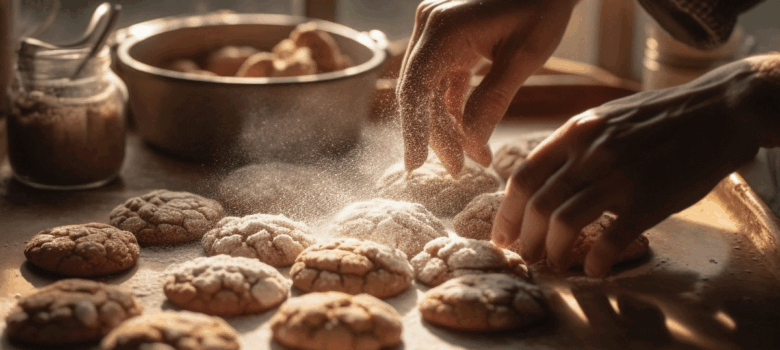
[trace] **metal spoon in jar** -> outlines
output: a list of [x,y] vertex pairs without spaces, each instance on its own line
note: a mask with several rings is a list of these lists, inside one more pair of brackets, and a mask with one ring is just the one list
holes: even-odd
[[[108,39],[118,23],[120,13],[122,7],[118,3],[110,6],[108,13],[103,15],[108,17],[106,25],[100,33],[97,40],[72,75],[71,80],[75,79],[82,71],[90,59],[98,53],[106,43]],[[87,40],[91,40],[91,34],[90,36]]]

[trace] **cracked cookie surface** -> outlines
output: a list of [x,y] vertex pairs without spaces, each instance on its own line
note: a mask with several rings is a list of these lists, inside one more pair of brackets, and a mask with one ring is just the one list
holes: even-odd
[[296,260],[290,271],[290,275],[295,287],[305,292],[314,292],[337,291],[355,295],[365,293],[381,298],[391,297],[404,291],[410,286],[413,279],[413,270],[407,259],[406,255],[401,251],[375,242],[352,239],[338,239],[331,242],[316,244],[303,251]]
[[540,289],[511,275],[503,274],[480,274],[457,277],[429,290],[419,304],[419,309],[423,319],[437,325],[458,330],[477,331],[493,331],[520,328],[537,323],[547,317],[549,308]]
[[503,180],[507,180],[511,175],[526,159],[533,150],[553,132],[551,131],[541,131],[527,134],[500,144],[498,148],[494,154],[491,166],[495,171]]
[[232,327],[221,318],[187,311],[164,311],[156,314],[146,314],[127,321],[107,335],[101,343],[101,350],[236,350],[241,349],[239,335]]
[[204,250],[208,256],[223,254],[239,257],[255,258],[267,264],[278,267],[287,267],[292,265],[297,257],[302,251],[315,243],[315,238],[310,235],[310,230],[307,225],[290,219],[282,215],[256,214],[243,217],[225,217],[217,223],[216,227],[205,234],[201,241]]
[[125,203],[114,208],[110,214],[110,223],[117,228],[128,231],[134,234],[141,245],[155,245],[184,243],[200,239],[209,230],[224,216],[224,211],[221,205],[216,201],[186,192],[176,192],[165,190],[156,190],[144,195],[128,199]]
[[312,293],[291,299],[283,305],[270,321],[274,339],[285,346],[298,349],[313,350],[375,350],[394,347],[401,343],[402,323],[400,315],[392,306],[368,294],[351,295],[339,292],[326,292],[324,293]]
[[70,344],[97,341],[127,319],[141,314],[142,308],[132,293],[119,287],[82,279],[64,279],[42,288],[27,296],[21,298],[6,318],[6,333],[9,339],[24,343],[43,345],[53,345]]
[[420,203],[437,216],[451,217],[458,213],[478,194],[497,191],[500,185],[500,180],[494,172],[469,159],[465,161],[462,171],[455,177],[449,174],[437,157],[432,153],[421,167],[411,172],[407,172],[403,162],[395,164],[388,168],[377,182],[376,187],[380,197],[396,200]]
[[421,204],[381,199],[374,199],[370,201],[353,203],[340,211],[326,230],[331,235],[338,237],[349,237],[377,242],[402,251],[409,257],[413,257],[421,251],[426,243],[438,237],[446,237],[447,233],[441,221],[430,212]]
[[173,266],[165,270],[165,280],[163,288],[166,297],[174,304],[185,309],[220,316],[234,316],[261,312],[274,307],[286,300],[290,289],[290,281],[286,279],[274,268],[255,259],[225,255],[219,255],[211,257],[202,257]]
[[[572,266],[583,266],[585,258],[590,251],[596,241],[615,220],[616,216],[609,213],[604,213],[600,218],[583,228],[575,241],[571,256]],[[648,255],[649,251],[649,240],[645,233],[642,233],[623,250],[616,261],[618,263],[640,260]]]
[[456,237],[454,238],[438,238],[426,244],[424,251],[415,256],[411,261],[417,280],[429,286],[436,286],[453,278],[470,274],[493,273],[510,273],[525,279],[529,279],[528,267],[519,255],[508,250],[497,247],[493,242]]
[[106,275],[126,270],[134,266],[138,259],[140,253],[140,249],[135,237],[132,233],[118,229],[110,225],[99,223],[89,223],[87,224],[62,226],[44,230],[34,236],[27,242],[24,252],[25,256],[30,263],[44,270],[61,275],[75,277],[86,277]]

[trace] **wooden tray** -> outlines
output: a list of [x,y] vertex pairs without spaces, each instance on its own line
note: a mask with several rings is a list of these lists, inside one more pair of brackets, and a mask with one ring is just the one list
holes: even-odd
[[[417,284],[401,295],[387,300],[404,316],[403,349],[552,349],[619,349],[664,348],[751,349],[780,347],[776,326],[780,321],[780,274],[777,236],[780,232],[778,221],[739,176],[733,175],[724,180],[702,201],[649,230],[652,257],[644,261],[624,266],[604,280],[588,279],[575,270],[564,276],[552,276],[542,268],[534,267],[538,283],[547,290],[554,316],[544,324],[520,331],[485,334],[449,331],[423,322],[415,306],[427,289]],[[130,136],[127,159],[119,180],[106,187],[91,191],[49,192],[30,189],[12,180],[7,162],[0,167],[0,294],[0,317],[4,318],[19,297],[56,280],[55,276],[43,273],[25,263],[23,252],[25,242],[34,234],[48,227],[93,221],[106,222],[111,209],[128,198],[159,188],[190,191],[211,197],[214,186],[224,174],[224,169],[211,169],[165,157],[149,149],[135,136]],[[137,266],[127,272],[99,280],[133,289],[148,314],[176,308],[165,301],[159,278],[167,265],[204,255],[198,244],[166,248],[144,248]],[[372,174],[401,155],[397,132],[376,125],[370,129],[359,156],[378,161],[371,164]],[[270,340],[270,329],[266,322],[276,311],[272,310],[259,315],[227,319],[241,333],[245,349],[277,349],[282,348]],[[518,119],[503,121],[493,139],[499,142],[527,132],[556,127],[557,122]],[[0,349],[19,349],[2,335]],[[370,188],[372,179],[364,178],[353,185]],[[347,160],[343,168],[352,169]],[[0,332],[6,324],[0,320]]]

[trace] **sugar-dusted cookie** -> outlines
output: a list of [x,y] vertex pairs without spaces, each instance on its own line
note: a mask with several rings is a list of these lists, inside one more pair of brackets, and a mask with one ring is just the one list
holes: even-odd
[[375,350],[395,347],[401,343],[402,324],[401,317],[392,306],[372,296],[366,294],[352,295],[339,292],[326,292],[324,293],[312,293],[291,299],[283,305],[270,321],[273,337],[276,341],[290,348],[310,350],[348,349],[355,350]]
[[469,239],[459,237],[451,238],[442,237],[429,242],[421,253],[414,257],[411,261],[417,280],[429,286],[436,286],[450,279],[469,274],[494,273],[510,273],[525,279],[529,278],[528,269],[521,257],[517,254],[508,250],[500,248],[488,241]]
[[539,288],[508,274],[471,274],[452,279],[428,291],[419,303],[419,309],[423,319],[437,325],[458,330],[477,331],[493,331],[520,328],[537,323],[547,317],[549,310],[543,295]]
[[402,251],[409,257],[413,257],[421,251],[426,243],[438,237],[446,237],[447,233],[442,222],[421,204],[381,199],[375,199],[368,201],[354,203],[344,208],[337,214],[325,231],[331,235],[339,237],[348,237],[377,242]]
[[132,293],[119,287],[82,279],[64,279],[37,290],[32,294],[21,298],[6,318],[6,334],[10,340],[25,343],[52,346],[98,341],[125,320],[141,314],[142,308]]
[[24,252],[25,256],[30,263],[44,270],[65,276],[80,277],[87,277],[105,275],[115,273],[129,269],[137,262],[140,253],[140,249],[136,239],[132,233],[118,229],[110,225],[99,223],[89,223],[77,225],[61,226],[41,231],[30,239],[26,245]]
[[290,281],[286,279],[274,268],[255,259],[225,255],[218,255],[210,257],[202,257],[171,266],[165,270],[164,292],[169,301],[183,309],[221,316],[232,316],[262,312],[278,305],[288,298]]
[[311,236],[309,227],[303,223],[293,221],[282,215],[256,214],[243,217],[225,217],[217,223],[216,227],[205,234],[201,241],[206,254],[210,256],[221,254],[252,258],[276,267],[287,267],[292,265],[299,254],[306,248],[315,243],[315,238]]
[[458,213],[477,195],[497,191],[500,185],[500,179],[493,171],[467,159],[461,172],[455,177],[449,174],[440,161],[435,155],[431,154],[425,163],[419,168],[411,172],[407,172],[403,163],[398,163],[388,168],[377,182],[376,189],[380,197],[423,204],[430,211],[438,216],[451,217]]
[[[582,229],[575,242],[572,252],[572,258],[573,266],[583,266],[585,258],[590,251],[596,241],[615,220],[616,216],[609,213],[604,213],[600,218]],[[649,240],[645,233],[643,233],[630,243],[622,253],[618,256],[617,263],[633,261],[639,260],[647,256],[649,252]]]
[[491,166],[502,179],[507,180],[511,175],[526,159],[533,150],[553,132],[551,131],[542,131],[523,135],[517,138],[504,142],[499,146],[494,154]]
[[224,211],[221,205],[216,201],[186,192],[174,192],[166,190],[156,190],[144,195],[128,199],[125,203],[114,208],[110,214],[110,223],[117,228],[128,231],[134,234],[141,245],[155,245],[183,243],[198,240],[218,222],[224,215]]
[[305,292],[339,291],[354,295],[362,293],[367,293],[380,298],[390,297],[399,294],[409,287],[413,279],[413,271],[405,254],[399,250],[375,242],[352,239],[338,239],[331,242],[313,245],[302,252],[289,272],[295,287]]
[[241,349],[239,333],[221,318],[187,311],[164,311],[159,313],[145,314],[127,321],[107,335],[101,342],[101,350],[207,350],[236,350]]

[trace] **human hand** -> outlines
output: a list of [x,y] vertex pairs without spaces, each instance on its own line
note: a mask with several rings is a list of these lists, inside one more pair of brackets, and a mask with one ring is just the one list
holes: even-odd
[[723,67],[685,85],[664,90],[643,92],[592,109],[572,118],[542,143],[512,175],[493,227],[492,238],[500,246],[507,246],[519,238],[521,255],[530,264],[546,257],[547,263],[554,271],[562,272],[568,268],[571,249],[580,230],[608,210],[619,216],[611,227],[599,238],[585,259],[585,274],[595,277],[604,276],[614,263],[622,250],[645,230],[701,199],[722,179],[742,164],[753,158],[762,142],[755,118],[745,116],[743,106],[732,98],[736,87],[755,86],[749,66],[742,61]]
[[[474,160],[486,166],[490,164],[492,154],[487,142],[495,126],[501,119],[514,95],[525,80],[547,60],[559,43],[577,0],[534,1],[530,0],[425,0],[418,6],[415,26],[402,67],[397,91],[405,144],[405,162],[407,170],[411,171],[421,166],[426,161],[429,144],[451,174],[460,173],[464,160],[464,152]],[[482,56],[493,62],[491,69],[466,101],[471,75],[470,71],[479,61]]]

